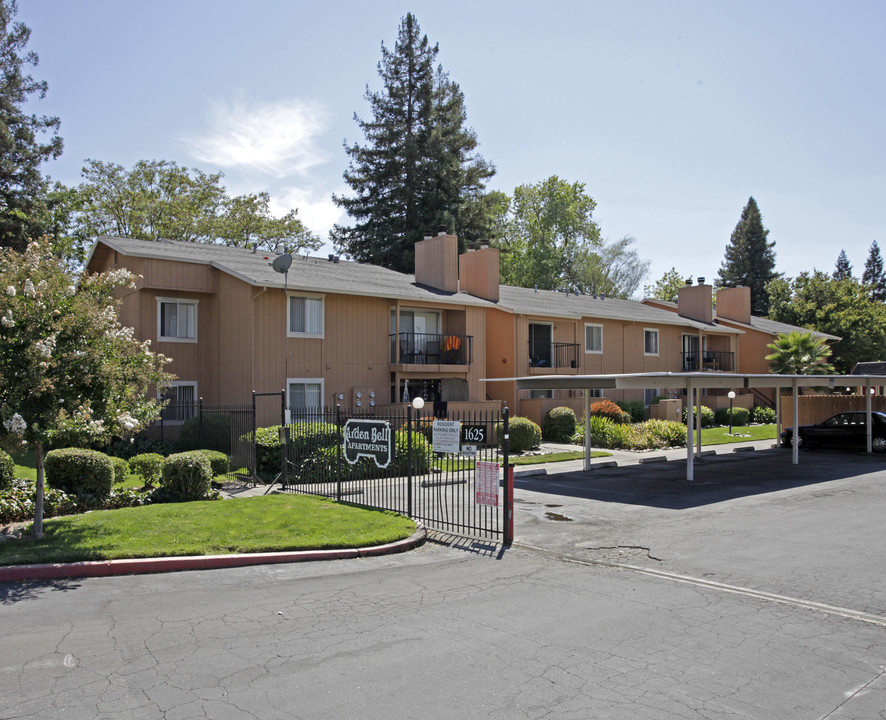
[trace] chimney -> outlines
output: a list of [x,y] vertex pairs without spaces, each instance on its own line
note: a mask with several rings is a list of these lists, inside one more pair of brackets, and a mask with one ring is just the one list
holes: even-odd
[[447,292],[457,293],[459,288],[458,267],[458,241],[456,236],[448,235],[444,233],[420,241],[415,244],[415,279],[416,283]]
[[717,318],[732,320],[746,324],[751,324],[751,292],[749,287],[719,288],[717,295]]
[[695,285],[688,284],[680,288],[678,292],[677,311],[678,315],[701,322],[713,323],[712,289],[710,285],[702,284],[703,278],[698,278],[699,284]]
[[467,293],[496,303],[500,297],[499,288],[500,256],[498,248],[481,247],[481,249],[459,256],[459,273],[461,290]]

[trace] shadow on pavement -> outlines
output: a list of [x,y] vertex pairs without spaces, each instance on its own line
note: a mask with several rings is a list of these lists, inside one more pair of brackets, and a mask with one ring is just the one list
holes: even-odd
[[786,450],[773,450],[756,453],[706,457],[695,461],[695,482],[686,481],[686,460],[661,463],[596,469],[516,479],[515,486],[517,490],[627,504],[679,510],[727,501],[732,499],[816,484],[886,470],[883,455],[860,453],[814,451],[801,452],[799,465],[791,464],[791,453]]
[[46,592],[57,591],[65,592],[79,588],[83,582],[79,579],[59,579],[55,580],[43,580],[0,583],[0,605],[8,605],[26,600],[33,600],[41,598]]

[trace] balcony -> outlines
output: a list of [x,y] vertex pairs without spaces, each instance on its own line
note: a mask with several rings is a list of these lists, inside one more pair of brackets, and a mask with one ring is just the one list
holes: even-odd
[[734,353],[721,351],[705,351],[700,354],[696,352],[685,352],[681,353],[682,359],[682,371],[687,372],[694,372],[698,371],[709,372],[734,372]]
[[[395,363],[415,365],[455,365],[466,366],[471,364],[472,356],[473,336],[452,334],[406,333],[390,334],[390,346],[391,350],[390,363]],[[399,339],[399,362],[396,356]]]
[[534,368],[565,369],[574,369],[578,368],[579,344],[536,341],[529,341],[529,367]]

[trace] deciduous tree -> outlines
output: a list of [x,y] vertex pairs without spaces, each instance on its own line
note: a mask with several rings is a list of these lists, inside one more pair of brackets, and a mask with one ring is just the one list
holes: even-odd
[[769,307],[766,285],[777,276],[775,265],[774,241],[768,241],[768,231],[763,225],[760,212],[755,199],[751,197],[742,212],[741,217],[732,234],[725,251],[725,258],[718,273],[717,287],[729,287],[746,286],[751,289],[751,311],[757,315],[766,315]]
[[350,227],[336,226],[332,235],[337,248],[355,259],[406,272],[414,270],[414,244],[424,238],[425,231],[443,224],[464,244],[489,236],[494,200],[485,197],[485,184],[495,171],[476,151],[478,143],[475,132],[467,127],[463,92],[436,63],[438,45],[431,45],[412,14],[408,14],[402,19],[393,51],[382,45],[382,58],[377,68],[384,87],[379,93],[366,89],[365,97],[370,107],[371,119],[354,118],[365,138],[365,144],[344,145],[351,162],[343,176],[353,195],[333,195],[334,201],[356,221]]
[[159,414],[157,391],[172,378],[162,370],[168,359],[149,350],[149,341],[136,341],[133,329],[120,326],[116,288],[133,284],[134,276],[124,269],[81,278],[79,284],[67,271],[48,241],[31,242],[22,254],[7,248],[0,252],[0,440],[8,448],[25,441],[34,447],[37,463],[37,489],[34,534],[39,537],[42,531],[44,449],[54,438],[80,435],[96,441],[135,433]]
[[687,284],[691,283],[691,277],[688,278],[677,271],[673,266],[669,271],[665,272],[653,285],[644,286],[644,295],[649,298],[653,298],[671,302],[676,302],[678,298],[678,293],[680,289]]
[[21,22],[15,20],[18,8],[16,0],[0,0],[0,245],[24,251],[29,237],[39,237],[44,233],[46,181],[41,172],[43,163],[61,154],[63,145],[58,133],[60,123],[58,118],[27,113],[24,106],[33,99],[44,99],[48,88],[47,82],[35,80],[29,73],[39,63],[36,52],[27,50],[31,30]]

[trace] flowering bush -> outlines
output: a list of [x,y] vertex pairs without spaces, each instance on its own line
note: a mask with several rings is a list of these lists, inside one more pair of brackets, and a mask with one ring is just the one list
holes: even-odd
[[608,400],[604,400],[591,404],[590,411],[591,416],[605,417],[615,423],[621,424],[630,422],[630,415],[622,410],[618,405]]

